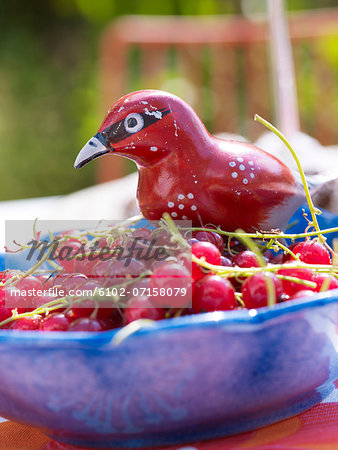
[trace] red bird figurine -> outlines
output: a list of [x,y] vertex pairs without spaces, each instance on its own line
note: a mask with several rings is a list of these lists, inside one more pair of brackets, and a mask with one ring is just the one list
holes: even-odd
[[139,180],[137,194],[139,205],[144,217],[150,220],[159,220],[165,212],[169,212],[172,218],[191,220],[196,227],[206,224],[220,225],[223,230],[232,231],[240,228],[246,231],[283,229],[295,211],[305,200],[304,191],[296,175],[285,165],[274,156],[248,143],[222,140],[210,135],[193,109],[177,96],[157,90],[142,90],[124,96],[111,107],[98,132],[83,148],[77,156],[74,166],[78,168],[97,157],[109,153],[123,156],[135,161],[139,169]]

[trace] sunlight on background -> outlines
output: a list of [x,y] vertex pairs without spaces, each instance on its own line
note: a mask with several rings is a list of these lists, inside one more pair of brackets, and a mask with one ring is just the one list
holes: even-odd
[[[102,113],[99,95],[98,55],[100,37],[107,24],[119,17],[128,14],[171,15],[193,15],[244,14],[248,16],[263,10],[263,2],[258,0],[246,0],[242,2],[235,0],[164,0],[157,2],[150,0],[130,0],[126,2],[115,0],[54,0],[21,2],[19,10],[15,1],[2,0],[0,7],[0,94],[1,102],[0,115],[1,169],[0,200],[63,194],[91,185],[94,181],[94,165],[90,165],[81,171],[74,171],[73,166],[74,157],[82,146],[98,127],[102,118]],[[338,77],[338,43],[336,38],[328,38],[317,44],[316,48],[305,47],[299,50],[304,63],[299,72],[302,81],[298,83],[301,115],[310,133],[313,126],[311,112],[324,96],[332,98]],[[184,77],[173,64],[169,69],[146,80],[136,77],[130,80],[131,88],[140,88],[150,84],[181,96],[194,106],[197,97],[196,86]],[[324,76],[321,85],[314,85],[309,55],[317,54],[333,67],[331,78]],[[318,2],[307,0],[290,0],[287,7],[294,10],[318,7]],[[223,131],[212,129],[212,114],[224,105],[218,104],[216,97],[207,114],[203,119],[211,131]],[[323,121],[334,123],[332,117],[338,117],[337,104],[323,111]],[[337,0],[320,1],[320,7],[337,6]],[[206,56],[205,71],[206,87],[208,78],[208,61]],[[137,53],[132,58],[131,65],[137,63]],[[204,97],[208,98],[209,94],[206,89]]]

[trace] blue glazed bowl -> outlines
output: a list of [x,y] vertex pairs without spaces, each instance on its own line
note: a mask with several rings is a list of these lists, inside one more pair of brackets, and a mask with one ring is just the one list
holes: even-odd
[[338,289],[308,298],[257,310],[208,313],[160,321],[149,327],[140,329],[117,345],[114,340],[117,330],[100,333],[52,333],[0,331],[0,415],[16,421],[36,426],[52,438],[75,445],[102,447],[141,447],[188,442],[228,435],[257,428],[297,414],[320,402],[334,389],[334,382],[338,377]]

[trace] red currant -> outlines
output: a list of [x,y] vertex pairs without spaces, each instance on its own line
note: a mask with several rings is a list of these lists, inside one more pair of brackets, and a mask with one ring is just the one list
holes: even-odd
[[150,301],[146,296],[138,296],[140,297],[135,297],[131,299],[125,311],[125,316],[127,324],[136,320],[140,319],[144,319],[159,320],[164,319],[165,313],[164,308],[156,308]]
[[124,325],[124,323],[122,319],[118,322],[117,321],[111,318],[106,318],[104,319],[98,319],[98,321],[100,324],[102,328],[102,331],[109,330],[113,329],[118,328]]
[[232,266],[232,262],[229,258],[222,255],[221,258],[221,265],[226,267],[230,267]]
[[[12,316],[12,311],[16,306],[16,301],[17,295],[15,294],[19,294],[19,290],[14,287],[8,286],[4,286],[0,288],[0,322],[7,319]],[[25,308],[19,311],[24,313]]]
[[40,324],[40,330],[45,331],[64,331],[68,330],[70,323],[68,319],[64,314],[60,313],[52,313],[43,318]]
[[46,295],[42,295],[40,296],[36,296],[36,297],[32,299],[31,306],[32,310],[37,308],[42,307],[48,303],[53,301],[57,299],[56,298],[52,296]]
[[77,239],[72,238],[63,243],[58,250],[58,255],[57,262],[68,272],[75,272],[76,270],[77,257],[82,258],[83,256],[80,250],[83,245],[81,241]]
[[[114,309],[109,319],[112,323],[112,327],[110,328],[116,328],[121,327],[125,325],[125,318],[120,308],[114,308]],[[107,320],[105,319],[99,319],[102,320]]]
[[222,252],[224,247],[224,242],[221,236],[217,233],[213,231],[194,231],[192,234],[192,238],[193,238],[201,242],[208,242],[216,246],[220,252]]
[[73,313],[76,318],[87,317],[88,317],[94,312],[95,308],[95,301],[90,299],[85,299],[80,302],[75,302],[72,308]]
[[16,319],[9,328],[11,329],[24,331],[22,330],[38,330],[40,326],[41,318],[41,316],[37,315],[32,315],[34,316],[29,316]]
[[306,240],[306,241],[298,243],[293,249],[294,254],[300,254],[299,258],[302,261],[309,264],[323,264],[327,265],[331,264],[331,259],[330,254],[327,248],[317,240]]
[[316,292],[309,290],[304,289],[297,292],[291,298],[292,300],[300,298],[309,297],[310,297],[316,294],[314,293]]
[[258,308],[263,307],[268,305],[268,292],[267,281],[268,277],[273,283],[273,285],[275,296],[275,300],[278,301],[279,297],[282,295],[283,291],[282,283],[274,274],[270,273],[265,273],[261,272],[253,275],[247,278],[243,284],[241,289],[242,295],[242,299],[245,305],[249,309],[254,308]]
[[87,283],[88,279],[84,274],[80,273],[73,273],[61,272],[52,279],[51,286],[61,296],[67,295],[71,290],[81,289],[82,284]]
[[235,291],[230,281],[221,277],[218,275],[208,275],[196,283],[194,291],[193,302],[193,309],[196,313],[223,310],[230,310],[236,308],[237,304],[235,296]]
[[104,286],[111,286],[123,283],[124,279],[129,278],[136,278],[143,274],[145,270],[143,262],[138,260],[134,258],[130,258],[130,260],[120,259],[113,258],[113,259],[103,261],[99,261],[93,268],[92,277],[97,278],[101,281]]
[[[198,258],[204,257],[206,262],[215,265],[221,265],[221,254],[216,246],[208,242],[199,242],[192,245],[192,254]],[[206,270],[201,268],[201,266],[196,263],[192,262],[192,276],[194,280],[198,280],[202,278],[206,275]]]
[[16,286],[18,289],[28,291],[33,289],[38,290],[39,290],[43,289],[41,281],[37,277],[33,276],[28,276],[23,278],[22,278],[17,282]]
[[[285,264],[285,268],[277,270],[277,274],[280,275],[297,278],[301,280],[309,281],[313,281],[313,274],[311,270],[306,268],[300,268],[292,267],[292,264]],[[297,292],[301,290],[310,289],[303,284],[284,279],[282,279],[282,284],[284,293],[285,293],[291,297]]]
[[133,233],[132,237],[135,238],[140,238],[145,240],[150,241],[153,239],[152,232],[150,229],[143,227],[142,228],[136,229]]
[[151,299],[156,306],[178,308],[187,305],[191,299],[191,277],[189,272],[185,267],[173,262],[166,262],[155,269],[150,278],[150,292],[152,296]]
[[233,257],[232,261],[232,265],[235,266],[242,267],[240,268],[259,267],[260,265],[258,259],[254,252],[253,252],[249,250],[245,250],[245,251],[239,253]]
[[102,325],[98,320],[91,318],[87,318],[83,317],[85,318],[80,318],[71,323],[69,327],[69,331],[83,331],[98,332],[103,330],[103,326]]
[[317,282],[317,286],[314,290],[319,293],[321,289],[324,282],[327,287],[327,290],[338,289],[338,279],[335,277],[331,275],[327,274],[316,274],[313,276],[313,280],[316,284]]

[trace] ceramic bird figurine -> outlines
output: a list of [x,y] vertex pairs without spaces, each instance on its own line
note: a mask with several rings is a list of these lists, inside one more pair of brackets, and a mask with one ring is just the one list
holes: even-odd
[[95,158],[105,154],[120,155],[135,161],[139,169],[139,178],[137,196],[141,211],[147,220],[159,220],[166,211],[175,219],[191,220],[194,226],[213,223],[230,232],[239,228],[246,231],[283,229],[293,214],[305,200],[304,191],[294,172],[272,155],[248,143],[222,140],[210,135],[197,115],[191,107],[178,97],[162,91],[152,90],[143,90],[128,94],[117,101],[110,109],[97,134],[89,140],[77,156],[74,166],[78,169]]

